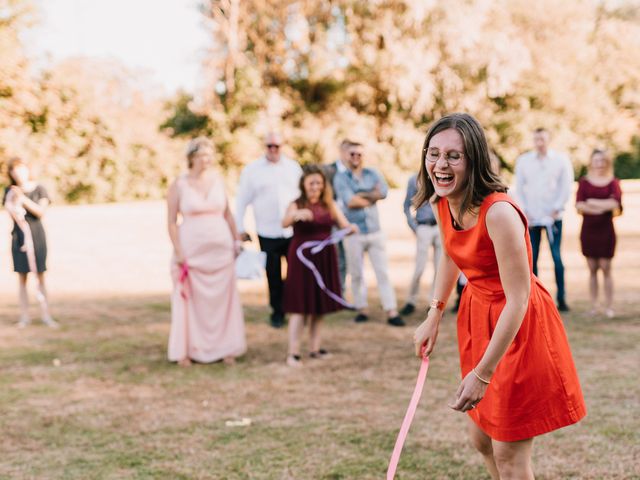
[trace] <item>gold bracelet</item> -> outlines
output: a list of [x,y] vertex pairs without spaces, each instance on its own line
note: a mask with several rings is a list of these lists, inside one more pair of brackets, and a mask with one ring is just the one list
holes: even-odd
[[490,384],[490,381],[486,380],[480,376],[479,376],[475,370],[475,368],[472,368],[472,371],[476,378],[482,382],[488,385]]

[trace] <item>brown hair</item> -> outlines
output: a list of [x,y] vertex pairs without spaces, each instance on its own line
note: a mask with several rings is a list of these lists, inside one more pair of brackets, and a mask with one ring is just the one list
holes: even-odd
[[198,152],[204,148],[209,148],[213,149],[213,144],[207,137],[201,136],[195,138],[190,141],[186,149],[186,153],[188,168],[193,168],[193,158]]
[[8,162],[7,174],[11,185],[17,185],[17,181],[15,179],[12,174],[12,171],[18,166],[27,166],[26,162],[25,162],[19,157],[11,157]]
[[[463,140],[464,148],[463,154],[467,160],[468,179],[457,222],[462,224],[462,217],[464,213],[480,205],[486,196],[494,192],[507,192],[508,188],[502,181],[497,173],[491,168],[490,150],[482,127],[474,117],[466,113],[452,113],[437,120],[430,128],[425,138],[421,155],[421,162],[418,177],[418,191],[413,198],[413,203],[416,208],[428,201],[434,196],[435,190],[428,174],[425,163],[426,152],[433,136],[445,130],[454,129],[459,132]],[[436,196],[434,200],[436,203],[440,199]]]
[[306,178],[312,175],[321,175],[323,182],[323,190],[320,197],[320,203],[333,212],[334,204],[332,188],[328,182],[325,174],[322,168],[315,164],[307,164],[302,167],[302,175],[299,182],[300,195],[295,202],[298,208],[305,208],[308,204],[304,183]]

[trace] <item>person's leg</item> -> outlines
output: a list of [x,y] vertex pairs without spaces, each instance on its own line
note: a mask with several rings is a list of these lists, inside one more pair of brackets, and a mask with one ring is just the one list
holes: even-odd
[[568,310],[566,303],[564,275],[564,267],[561,256],[562,224],[562,220],[558,220],[554,222],[553,229],[553,241],[549,240],[554,266],[557,289],[557,297],[558,305],[561,310]]
[[598,279],[597,275],[599,266],[598,265],[598,259],[592,258],[587,257],[587,262],[589,270],[589,291],[591,307],[590,313],[595,315],[598,311]]
[[28,296],[27,285],[28,273],[19,273],[19,293],[20,313],[20,317],[18,325],[21,328],[25,327],[30,324],[29,311],[28,313],[29,305],[29,301]]
[[321,325],[323,320],[323,316],[319,315],[311,316],[310,331],[310,356],[317,359],[320,358],[325,358],[329,356],[327,351],[321,347]]
[[300,352],[301,344],[301,337],[304,326],[304,315],[297,313],[291,313],[289,319],[289,344],[287,360],[287,364],[290,366],[298,366],[302,365]]
[[283,326],[282,297],[282,285],[281,258],[278,247],[280,239],[268,238],[258,236],[261,250],[266,253],[266,271],[268,284],[270,305],[272,310],[271,319],[271,325],[276,328]]
[[366,315],[367,304],[366,289],[364,284],[363,265],[363,261],[365,240],[365,236],[361,234],[354,234],[345,238],[344,242],[348,272],[351,278],[351,285],[354,307],[359,311],[361,315]]
[[542,227],[539,227],[529,227],[529,234],[531,243],[532,251],[532,259],[533,271],[534,275],[538,276],[538,270],[537,266],[541,239],[541,233]]
[[429,226],[425,225],[419,225],[416,230],[416,244],[415,263],[413,275],[410,283],[409,294],[405,307],[403,307],[403,314],[411,314],[416,309],[410,307],[415,307],[419,290],[421,278],[424,272],[425,267],[428,260],[430,244],[428,242],[428,232]]
[[468,430],[471,444],[482,456],[486,467],[493,480],[498,480],[500,479],[493,455],[492,439],[487,435],[467,416]]
[[44,276],[44,272],[40,272],[37,274],[38,280],[38,289],[37,298],[41,308],[41,316],[43,323],[50,327],[55,328],[59,326],[57,322],[52,318],[50,314],[48,301],[48,297],[45,284]]
[[385,244],[386,240],[382,230],[370,236],[370,240],[369,257],[373,267],[377,282],[382,305],[387,314],[389,323],[395,326],[403,326],[404,322],[398,316],[395,292],[391,284],[388,274],[388,264]]
[[287,259],[291,238],[282,238],[278,239],[277,250],[278,258],[278,262],[281,268],[280,275],[276,284],[275,292],[274,293],[276,305],[276,312],[282,321],[284,321],[284,310],[283,306],[284,288],[284,284],[285,278],[283,278],[282,265],[282,258]]
[[493,455],[499,475],[500,480],[533,480],[534,476],[531,461],[533,438],[514,442],[500,442],[492,439]]
[[611,273],[611,259],[605,258],[601,258],[599,261],[599,266],[603,273],[604,279],[605,312],[605,315],[609,318],[613,318],[615,314],[613,308],[613,298],[614,290],[613,279]]

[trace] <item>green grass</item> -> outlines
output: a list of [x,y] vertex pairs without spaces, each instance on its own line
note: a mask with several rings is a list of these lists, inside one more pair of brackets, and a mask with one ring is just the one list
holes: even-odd
[[[0,350],[0,429],[0,478],[23,479],[382,479],[414,384],[418,365],[411,355],[411,329],[390,329],[380,317],[365,325],[353,325],[347,312],[328,319],[325,330],[326,345],[335,353],[333,359],[311,362],[298,372],[283,366],[287,332],[266,326],[267,309],[253,304],[246,309],[249,352],[232,368],[219,364],[180,368],[165,360],[169,318],[167,299],[157,298],[91,300],[92,310],[83,317],[81,305],[87,300],[69,301],[56,306],[62,329],[56,332],[37,325],[20,332],[7,325]],[[640,478],[638,462],[640,439],[638,365],[639,324],[630,310],[613,322],[584,317],[578,306],[565,320],[590,412],[581,424],[536,439],[534,461],[538,479],[563,479]],[[454,325],[449,315],[443,324],[421,403],[399,465],[397,479],[489,479],[480,458],[468,445],[463,417],[445,407],[459,381]],[[253,421],[249,427],[227,427],[224,421],[246,417]],[[2,318],[14,318],[16,307],[1,307]]]

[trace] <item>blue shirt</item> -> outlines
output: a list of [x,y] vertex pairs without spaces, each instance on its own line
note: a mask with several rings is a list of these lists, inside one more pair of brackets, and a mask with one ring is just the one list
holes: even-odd
[[407,191],[404,203],[404,212],[409,226],[414,232],[419,224],[434,225],[436,220],[431,206],[428,201],[418,208],[415,213],[415,218],[411,211],[412,204],[412,200],[418,191],[417,186],[417,173],[409,179],[407,186]]
[[355,175],[349,170],[336,173],[334,180],[334,184],[339,205],[342,209],[348,221],[357,225],[361,234],[374,233],[380,231],[380,225],[377,207],[375,203],[370,206],[363,208],[351,208],[347,207],[353,196],[359,193],[365,193],[372,192],[378,185],[383,198],[386,198],[388,191],[388,186],[385,180],[375,169],[364,168],[359,177]]

